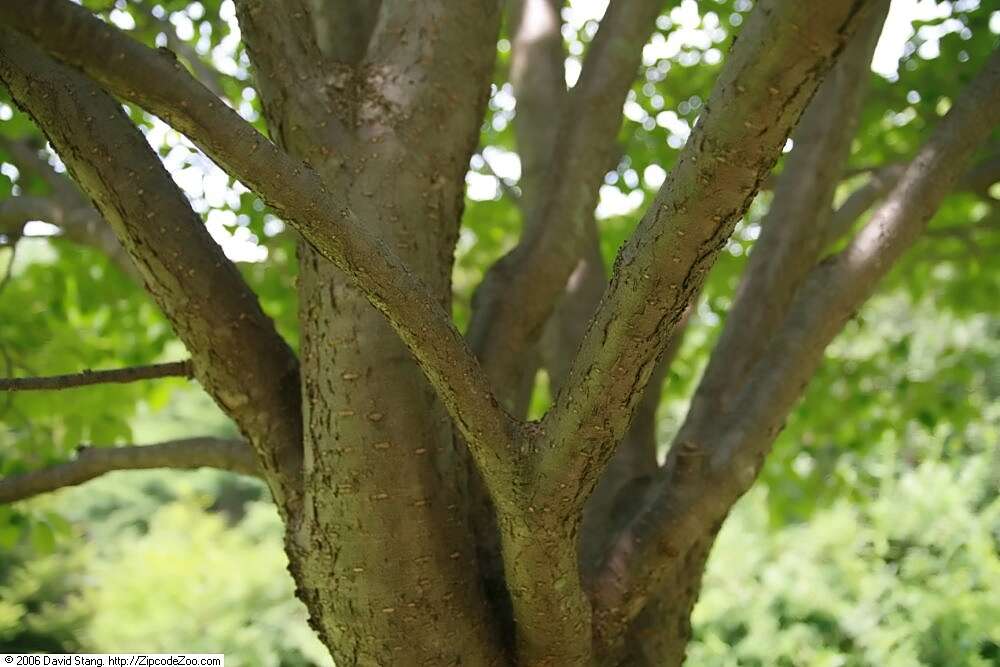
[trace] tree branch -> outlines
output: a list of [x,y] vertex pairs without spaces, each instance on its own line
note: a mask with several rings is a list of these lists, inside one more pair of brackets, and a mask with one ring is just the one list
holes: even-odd
[[[446,123],[434,113],[435,105],[458,99],[466,100],[481,110],[485,108],[496,55],[496,42],[500,26],[500,4],[494,0],[424,0],[419,3],[383,2],[362,67],[370,70],[364,75],[371,78],[365,85],[377,82],[391,107],[390,113],[381,113],[375,108],[367,110],[373,120],[378,119],[400,130],[413,125],[427,132],[429,140],[436,139],[449,146],[454,140],[445,134]],[[472,144],[464,157],[474,149],[479,137],[480,112],[476,114],[476,126],[460,130],[459,136]],[[411,114],[405,126],[399,124],[394,115],[405,110]],[[463,175],[468,166],[466,162],[461,165]],[[406,139],[420,141],[418,135]]]
[[692,308],[687,313],[665,349],[637,407],[622,442],[618,445],[584,505],[581,522],[580,557],[582,578],[588,589],[604,563],[603,559],[619,531],[629,524],[643,509],[653,489],[659,466],[657,458],[657,416],[665,380],[684,339]]
[[193,46],[179,37],[173,24],[166,18],[157,17],[149,10],[144,2],[138,2],[131,5],[141,16],[164,35],[166,39],[166,46],[176,54],[183,58],[199,81],[214,94],[220,98],[225,98],[225,92],[222,85],[224,75],[206,62]]
[[678,446],[700,454],[672,468],[675,474],[663,483],[658,497],[619,540],[597,589],[606,623],[617,617],[632,617],[644,606],[646,591],[659,590],[658,582],[665,581],[683,564],[690,545],[715,531],[734,502],[751,486],[785,418],[821,362],[824,349],[873,291],[896,260],[916,241],[948,192],[953,188],[974,151],[1000,121],[1000,51],[996,52],[941,122],[928,141],[907,167],[885,202],[845,251],[815,266],[796,294],[782,325],[752,369],[728,414],[702,419],[697,429],[684,425],[685,441]]
[[545,194],[544,187],[545,174],[551,170],[555,140],[563,121],[567,94],[565,81],[564,52],[560,11],[563,0],[518,0],[511,3],[510,16],[512,39],[509,76],[517,103],[517,111],[514,121],[514,131],[521,163],[520,187],[522,192],[521,209],[526,222],[533,217]]
[[[556,0],[522,0],[514,5],[510,75],[518,105],[514,125],[522,167],[520,183],[525,196],[520,203],[525,220],[548,225],[564,224],[561,217],[541,221],[537,211],[548,192],[544,182],[555,159],[554,146],[561,123],[577,121],[565,112],[566,98],[563,39],[561,32],[560,3]],[[599,233],[591,212],[586,221],[581,254],[562,295],[547,322],[538,346],[540,355],[528,350],[518,359],[526,387],[512,391],[515,414],[521,414],[529,398],[537,356],[548,370],[551,391],[556,394],[564,383],[581,340],[607,284],[607,274],[599,245]],[[660,395],[660,382],[653,381],[615,454],[585,508],[580,541],[580,563],[586,568],[595,565],[614,513],[617,521],[624,488],[633,488],[635,479],[650,479],[656,469],[655,415]],[[605,79],[605,85],[633,76],[637,63],[619,56],[616,74]],[[609,57],[610,49],[601,46],[587,63],[587,68],[607,67],[600,61]],[[636,28],[652,29],[652,20],[644,26],[640,23],[648,18],[637,5],[629,23]],[[588,141],[614,146],[615,135],[588,137]],[[662,379],[673,355],[666,353],[658,369],[656,377]],[[610,18],[604,30],[623,29],[624,22]],[[643,42],[637,41],[624,46],[639,55]],[[597,114],[607,111],[603,106],[575,112]],[[616,103],[611,90],[603,99],[609,105]],[[669,347],[675,352],[682,336],[678,334]],[[604,33],[597,44],[604,44],[609,33]],[[651,13],[656,3],[646,4]],[[625,92],[619,87],[614,93]]]
[[887,193],[895,184],[904,171],[905,166],[901,164],[894,164],[872,171],[867,181],[851,193],[845,201],[833,212],[825,226],[820,230],[822,235],[822,245],[825,247],[848,234],[860,217]]
[[368,227],[359,222],[345,203],[334,198],[316,171],[277,148],[230,109],[221,104],[180,65],[139,44],[67,0],[39,0],[27,8],[12,0],[0,0],[0,16],[8,25],[31,36],[57,57],[81,67],[106,87],[158,115],[186,135],[231,174],[257,193],[327,259],[352,276],[412,351],[469,443],[485,476],[494,478],[493,490],[503,492],[512,458],[511,441],[516,425],[496,401],[489,382],[440,303],[431,297],[428,289]]
[[0,504],[23,500],[37,495],[80,484],[110,472],[125,470],[136,470],[160,468],[187,469],[211,467],[251,476],[260,476],[261,472],[255,460],[253,451],[244,441],[201,437],[137,446],[107,447],[81,447],[74,460],[39,470],[0,479]]
[[116,101],[76,70],[57,63],[22,36],[4,28],[0,30],[0,74],[18,105],[27,111],[47,135],[76,181],[115,231],[134,262],[146,286],[191,354],[195,377],[219,405],[236,422],[259,453],[277,502],[294,504],[299,496],[302,454],[300,398],[297,360],[235,267],[223,254],[144,138]]
[[355,66],[365,55],[381,9],[382,0],[309,0],[311,14],[318,46],[325,56],[336,62]]
[[242,36],[257,72],[258,85],[261,89],[261,97],[267,99],[279,94],[274,89],[288,86],[309,70],[315,69],[322,59],[315,39],[310,11],[306,0],[284,0],[281,11],[273,11],[274,7],[258,0],[235,0]]
[[[236,0],[236,7],[242,38],[253,66],[254,78],[270,133],[276,142],[288,149],[297,148],[299,155],[309,155],[305,147],[315,145],[340,147],[346,142],[350,131],[345,118],[332,113],[324,79],[326,64],[317,45],[308,0],[285,0],[279,12],[271,4],[257,0]],[[291,122],[285,108],[293,101],[303,105],[302,112],[310,111],[323,117],[312,123]]]
[[504,196],[508,197],[510,201],[516,205],[520,202],[522,196],[518,189],[510,183],[503,177],[498,174],[484,154],[480,153],[479,156],[483,163],[483,167],[487,173],[497,180],[500,189]]
[[1000,193],[996,193],[993,188],[1000,180],[1000,153],[996,153],[977,163],[962,176],[957,185],[959,189],[972,192],[989,201],[996,202],[1000,199]]
[[[519,391],[529,380],[522,359],[537,341],[584,249],[598,194],[598,188],[615,152],[615,138],[621,125],[623,102],[641,61],[642,48],[654,28],[663,0],[612,2],[589,49],[579,81],[566,98],[554,143],[540,160],[560,167],[548,170],[539,187],[545,196],[535,197],[530,208],[525,209],[525,233],[517,247],[491,267],[474,295],[472,319],[467,336],[493,382],[502,391]],[[551,58],[555,44],[537,44],[547,58]],[[501,396],[509,408],[517,403],[517,393]],[[544,128],[531,140],[547,141]],[[556,87],[555,76],[548,75],[545,86]],[[536,160],[528,160],[527,168],[533,171]],[[527,139],[526,128],[518,132]]]
[[[513,123],[521,170],[519,182],[519,196],[512,196],[512,200],[519,208],[523,225],[522,237],[528,233],[527,226],[542,223],[537,213],[546,195],[545,181],[554,159],[554,145],[561,125],[565,122],[567,94],[565,80],[563,38],[561,33],[560,0],[519,0],[510,4],[509,17],[512,46],[509,77],[517,100],[517,111]],[[479,347],[476,318],[477,306],[485,293],[480,286],[473,298],[473,324],[467,335],[504,403],[515,417],[525,419],[541,357],[540,351],[536,345],[526,344],[515,364],[498,363],[490,348]],[[483,326],[490,326],[483,314]]]
[[[597,188],[608,165],[621,119],[621,105],[638,66],[641,49],[654,25],[658,2],[616,3],[602,22],[579,85],[572,93],[579,101],[567,107],[559,4],[557,0],[525,0],[514,7],[511,78],[519,104],[514,126],[522,162],[522,198],[519,203],[525,224],[524,239],[547,226],[565,227],[561,210],[543,208],[554,189],[563,187],[562,195],[586,193],[582,221],[570,221],[586,239],[572,248],[571,267],[584,255],[572,277],[560,311],[550,319],[546,311],[536,326],[548,324],[559,351],[546,359],[554,386],[560,384],[606,281],[593,215]],[[507,586],[511,593],[519,656],[528,663],[587,664],[592,649],[589,604],[580,584],[575,519],[567,522],[543,509],[521,503],[499,508]],[[535,293],[509,294],[507,282],[498,290],[496,266],[476,294],[474,321],[468,336],[507,405],[517,415],[524,415],[539,359],[538,331],[519,330],[527,335],[508,337],[507,325],[521,326],[517,318],[506,322],[492,320],[490,299],[497,297],[513,310],[518,299],[535,299]],[[562,293],[569,275],[564,275],[561,284],[554,284],[556,295]],[[567,145],[562,155],[556,154],[559,134]],[[563,172],[547,167],[561,163]]]
[[663,350],[701,286],[711,265],[773,166],[790,131],[825,73],[867,14],[856,2],[841,0],[819,4],[774,0],[759,3],[744,27],[679,160],[635,232],[619,254],[612,279],[583,342],[567,383],[542,425],[544,433],[537,469],[541,484],[571,506],[581,506],[620,439]]
[[13,238],[18,238],[22,235],[23,229],[27,222],[34,220],[61,219],[63,210],[53,201],[45,197],[18,196],[0,202],[0,233]]
[[793,135],[794,146],[776,183],[773,200],[726,319],[724,328],[693,398],[688,418],[695,421],[728,412],[729,400],[744,387],[742,382],[782,322],[795,293],[825,248],[824,234],[830,223],[833,196],[848,157],[870,74],[871,59],[888,10],[888,0],[879,0],[864,26],[846,47],[844,54],[819,88]]
[[9,378],[0,378],[0,390],[11,391],[40,390],[57,390],[99,384],[120,383],[129,383],[149,379],[172,377],[194,378],[191,360],[182,361],[107,370],[85,370],[80,373],[39,377]]
[[[887,194],[904,172],[906,165],[900,163],[865,169],[869,174],[868,180],[854,191],[849,196],[833,214],[824,231],[823,246],[828,245],[847,235],[852,229],[860,217]],[[1000,180],[1000,156],[993,155],[977,163],[962,176],[955,185],[955,190],[974,193],[992,203],[997,199],[990,192],[990,188]]]
[[81,203],[86,204],[75,185],[63,174],[58,173],[39,153],[40,149],[28,139],[12,139],[8,137],[0,136],[0,147],[10,155],[12,160],[21,170],[35,173],[40,178],[51,188],[55,199],[63,205],[69,207],[75,207]]
[[[869,76],[869,64],[888,9],[888,0],[883,0],[871,11],[866,24],[850,41],[843,55],[816,91],[793,135],[794,147],[774,185],[774,198],[753,251],[723,330],[688,411],[688,423],[697,423],[699,417],[710,421],[728,413],[732,396],[743,388],[742,381],[783,320],[793,296],[824,248],[823,233],[829,222],[831,201],[849,152]],[[597,599],[607,595],[608,572],[623,569],[628,560],[621,534],[630,535],[631,522],[644,511],[651,499],[663,493],[661,487],[681,475],[700,454],[682,429],[668,455],[663,471],[653,475],[643,493],[639,494],[633,514],[620,521],[604,545],[603,562],[597,570]],[[622,625],[639,610],[627,610],[618,615],[600,611],[601,636],[623,641]],[[666,578],[663,591],[641,591],[643,607],[660,594],[675,599],[677,591],[669,588],[675,580]]]
[[[9,235],[19,235],[25,224],[33,220],[40,220],[61,228],[65,237],[75,242],[98,250],[124,273],[139,282],[141,277],[111,228],[94,208],[76,192],[70,197],[56,192],[50,197],[19,196],[0,202],[0,232]],[[18,159],[18,166],[24,164]],[[63,176],[54,172],[53,176]]]

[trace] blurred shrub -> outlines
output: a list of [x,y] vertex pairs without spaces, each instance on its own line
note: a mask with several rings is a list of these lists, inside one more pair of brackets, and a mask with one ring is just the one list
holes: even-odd
[[[866,503],[842,500],[815,512],[808,522],[775,528],[765,487],[757,487],[740,503],[721,533],[709,564],[703,595],[694,613],[696,636],[689,649],[689,666],[983,667],[1000,664],[1000,500],[997,495],[1000,458],[994,449],[959,461],[926,461],[913,466],[902,460],[865,459],[868,468],[886,467],[878,491]],[[210,495],[190,492],[168,500],[141,522],[114,520],[116,512],[134,519],[127,507],[110,511],[100,485],[90,498],[118,531],[88,542],[60,540],[53,555],[26,559],[35,552],[29,540],[0,557],[0,650],[91,651],[182,651],[224,652],[233,664],[255,666],[331,665],[330,658],[307,626],[305,610],[294,597],[281,546],[282,534],[278,516],[266,500],[247,501],[236,524],[227,524],[227,512],[209,512]],[[172,489],[204,488],[210,476],[155,473],[155,488],[173,478]],[[74,499],[68,494],[56,498],[62,504]]]
[[[251,667],[333,665],[328,653],[307,626],[305,609],[294,596],[283,548],[281,523],[260,482],[209,470],[192,473],[157,471],[112,474],[83,486],[31,500],[24,507],[35,514],[49,516],[53,508],[73,522],[73,529],[55,541],[55,551],[46,555],[31,531],[23,531],[16,548],[0,550],[0,652],[224,652],[233,664]],[[35,518],[29,526],[43,525]]]
[[869,504],[839,501],[815,513],[809,522],[770,531],[766,488],[757,487],[741,502],[721,532],[706,575],[703,594],[694,614],[696,639],[690,647],[688,664],[700,666],[724,665],[845,667],[978,666],[1000,665],[1000,500],[997,495],[1000,459],[994,451],[951,466],[930,460],[908,470],[898,465]]
[[11,549],[0,549],[0,652],[15,653],[37,651],[60,653],[81,650],[80,638],[87,622],[87,609],[74,598],[73,592],[81,588],[87,550],[64,544],[58,551],[45,555],[29,539]]
[[329,656],[307,625],[305,609],[295,597],[282,546],[282,530],[274,507],[264,502],[251,503],[239,528],[229,529],[219,514],[209,514],[196,502],[183,500],[166,505],[153,516],[146,534],[121,535],[88,569],[93,584],[81,592],[82,601],[94,613],[84,633],[84,644],[106,652],[202,652],[223,653],[236,665],[261,666],[331,664]]

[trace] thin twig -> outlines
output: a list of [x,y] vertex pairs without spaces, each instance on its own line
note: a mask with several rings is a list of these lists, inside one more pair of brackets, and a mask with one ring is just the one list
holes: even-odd
[[252,449],[244,441],[205,437],[199,437],[138,446],[98,447],[82,447],[78,449],[76,458],[50,467],[0,479],[0,505],[62,488],[77,485],[109,472],[124,470],[141,470],[159,468],[186,469],[210,467],[253,476],[261,474]]
[[0,390],[11,391],[34,390],[56,390],[89,385],[111,383],[128,383],[141,380],[168,377],[178,377],[193,378],[193,370],[190,360],[107,370],[85,370],[77,374],[73,374],[39,377],[11,378],[0,378]]
[[17,250],[18,245],[15,239],[10,245],[11,254],[3,276],[0,280],[0,293],[1,295],[12,278],[14,264],[16,260]]
[[[14,371],[14,363],[12,358],[5,345],[0,342],[0,358],[2,358],[4,365],[4,374],[10,376]],[[10,410],[14,399],[13,392],[7,392],[4,397],[3,404],[0,408],[0,419]]]

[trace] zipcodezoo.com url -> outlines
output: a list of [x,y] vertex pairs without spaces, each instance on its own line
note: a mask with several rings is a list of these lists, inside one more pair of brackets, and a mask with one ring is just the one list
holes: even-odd
[[223,654],[193,654],[180,653],[176,654],[0,654],[0,667],[185,667],[196,666],[225,667],[225,658]]

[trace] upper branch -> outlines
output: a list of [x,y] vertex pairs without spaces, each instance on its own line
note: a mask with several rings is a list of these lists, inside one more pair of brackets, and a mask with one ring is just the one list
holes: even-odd
[[891,190],[904,170],[904,165],[894,164],[873,171],[866,182],[851,193],[845,201],[831,214],[827,223],[820,231],[822,238],[822,244],[826,246],[847,234],[853,227],[860,217]]
[[361,61],[367,50],[381,8],[382,0],[308,0],[318,46],[325,56],[336,62],[353,65]]
[[308,0],[284,0],[279,10],[274,4],[257,0],[236,0],[236,8],[242,37],[253,67],[254,79],[272,137],[287,148],[293,146],[336,145],[344,141],[347,132],[341,120],[333,114],[325,113],[322,126],[317,123],[289,122],[285,106],[303,100],[308,100],[307,105],[325,112],[329,103],[322,80],[324,61],[315,38]]
[[[406,124],[400,124],[399,130],[406,131],[411,123],[415,125],[414,131],[425,131],[448,146],[453,140],[446,133],[449,124],[447,114],[442,118],[443,105],[458,100],[484,108],[489,95],[489,87],[496,54],[496,42],[500,25],[500,3],[495,0],[424,0],[419,3],[383,2],[362,65],[367,69],[365,85],[379,87],[374,97],[394,110],[385,119],[396,123],[395,115],[403,111],[411,114]],[[473,147],[478,140],[480,114],[476,114]],[[377,118],[381,113],[372,107],[364,112]]]
[[182,361],[107,370],[85,370],[77,374],[73,374],[39,377],[9,378],[0,378],[0,390],[11,391],[36,390],[55,390],[99,384],[118,383],[129,383],[142,380],[169,377],[193,378],[193,371],[190,360]]
[[78,244],[90,247],[98,251],[125,274],[139,282],[141,278],[133,263],[111,228],[91,205],[85,201],[76,207],[67,207],[60,198],[50,197],[17,196],[0,203],[0,231],[7,232],[20,230],[26,222],[40,220],[58,227],[62,231],[62,236]]
[[909,163],[884,203],[879,206],[866,226],[843,252],[822,262],[813,269],[795,295],[782,324],[744,382],[727,415],[701,421],[697,432],[685,427],[689,440],[713,445],[696,472],[673,477],[642,516],[618,539],[618,549],[612,554],[598,591],[607,617],[639,610],[643,597],[669,575],[670,567],[679,567],[688,547],[720,522],[732,505],[752,484],[780,427],[822,360],[825,348],[873,291],[898,258],[917,240],[947,193],[953,188],[974,152],[1000,121],[1000,51],[994,52],[986,66],[956,102],[915,158]]
[[[492,266],[475,294],[473,314],[468,333],[469,341],[498,387],[513,388],[521,386],[522,358],[538,339],[573,270],[585,250],[601,179],[612,166],[616,135],[621,125],[623,101],[640,65],[642,48],[655,27],[655,20],[663,4],[662,0],[612,2],[588,51],[578,83],[554,110],[556,118],[544,117],[537,122],[557,125],[558,131],[546,156],[547,172],[539,181],[542,192],[525,211],[525,233],[517,247]],[[554,46],[536,45],[537,55],[551,59]],[[516,397],[504,396],[506,402],[513,405]],[[547,85],[558,85],[552,79]]]
[[143,136],[125,114],[120,105],[80,72],[54,61],[22,35],[0,28],[0,74],[16,102],[34,118],[61,156],[71,174],[118,235],[150,292],[191,354],[195,377],[226,413],[233,418],[259,452],[279,504],[298,495],[301,470],[301,418],[297,360],[237,270],[220,249]]
[[242,36],[257,72],[258,85],[261,89],[261,96],[266,99],[275,96],[274,87],[280,88],[290,86],[308,71],[316,69],[321,61],[320,52],[316,43],[310,12],[307,0],[283,0],[281,8],[275,12],[276,7],[260,0],[235,0]]
[[58,172],[40,155],[38,147],[29,139],[12,139],[8,137],[0,137],[0,148],[7,152],[12,160],[20,170],[33,172],[49,186],[56,200],[65,206],[75,206],[87,203],[81,196],[79,191],[65,175]]
[[471,445],[481,468],[495,470],[510,463],[509,447],[514,423],[496,401],[486,377],[443,308],[424,285],[368,227],[360,223],[345,203],[334,198],[316,171],[277,148],[197,82],[179,64],[139,44],[67,0],[40,0],[27,7],[13,0],[0,0],[0,18],[16,29],[27,33],[57,57],[79,66],[106,87],[156,114],[184,133],[218,163],[259,195],[327,258],[354,278],[372,303],[380,310],[412,351]]
[[972,167],[960,180],[958,184],[960,188],[974,193],[987,200],[995,202],[1000,200],[1000,193],[995,192],[994,187],[1000,180],[1000,153],[994,153]]
[[714,419],[728,408],[727,399],[742,388],[741,379],[745,377],[780,324],[797,289],[818,260],[825,245],[825,231],[830,224],[833,196],[849,154],[870,73],[870,62],[888,10],[889,0],[879,0],[866,25],[848,44],[841,59],[822,83],[793,134],[794,146],[775,185],[773,201],[761,228],[760,238],[755,244],[723,329],[692,402],[692,419],[703,413],[705,418]]
[[254,458],[253,450],[243,441],[201,437],[137,446],[105,447],[82,447],[74,460],[39,470],[0,479],[0,505],[63,488],[80,484],[112,471],[161,468],[190,469],[210,467],[253,476],[260,476],[261,472]]
[[6,236],[16,238],[21,237],[25,224],[33,220],[60,219],[63,212],[58,203],[48,198],[28,196],[17,196],[0,202],[0,232]]
[[132,6],[147,21],[160,30],[165,37],[167,47],[183,58],[201,82],[218,97],[223,98],[225,94],[222,84],[224,75],[207,63],[192,45],[178,36],[175,27],[167,17],[162,18],[158,17],[143,3],[136,3]]
[[49,197],[18,196],[0,203],[0,232],[22,227],[29,220],[41,220],[60,228],[65,237],[79,244],[91,247],[100,252],[123,272],[138,283],[141,279],[134,265],[112,229],[65,174],[56,172],[29,142],[22,140],[0,139],[0,147],[7,151],[16,165],[24,172],[32,172],[46,183],[52,191]]
[[776,160],[788,134],[831,64],[865,18],[867,3],[844,0],[807,4],[794,0],[772,0],[759,3],[737,40],[681,157],[633,235],[618,256],[613,277],[585,337],[567,383],[544,422],[546,445],[541,451],[540,473],[556,486],[566,485],[574,504],[582,503],[620,438],[661,353],[738,220],[746,210]]
[[545,193],[544,180],[552,165],[554,144],[563,117],[566,94],[563,39],[561,31],[562,23],[560,14],[561,0],[519,0],[511,4],[512,45],[510,61],[510,79],[517,102],[517,113],[514,119],[514,128],[521,165],[520,185],[522,193],[520,204],[525,218],[529,218]]
[[[886,195],[896,183],[906,168],[906,164],[889,164],[881,167],[870,169],[867,181],[851,193],[848,197],[834,212],[823,232],[823,244],[828,245],[847,235],[854,227],[862,215]],[[990,155],[967,170],[955,185],[955,190],[973,193],[991,202],[996,202],[1000,197],[993,194],[992,186],[1000,180],[1000,155]]]

